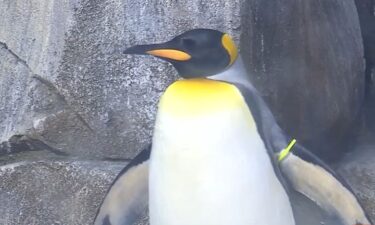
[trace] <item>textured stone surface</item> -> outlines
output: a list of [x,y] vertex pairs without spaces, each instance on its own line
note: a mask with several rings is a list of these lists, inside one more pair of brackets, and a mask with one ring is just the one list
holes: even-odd
[[[4,62],[0,69],[5,70],[0,78],[0,86],[15,87],[11,90],[5,88],[0,97],[0,105],[7,107],[0,112],[6,114],[6,118],[0,121],[0,141],[7,145],[10,137],[14,135],[27,135],[39,138],[52,147],[72,155],[88,157],[127,158],[134,155],[136,151],[150,141],[157,100],[164,88],[177,77],[171,66],[149,57],[133,57],[121,55],[121,49],[137,43],[164,41],[185,30],[195,27],[209,27],[227,31],[238,38],[240,29],[240,1],[165,1],[121,1],[101,0],[79,1],[69,0],[40,3],[36,0],[20,1],[0,0],[0,20],[3,21],[0,32],[0,40],[12,53],[4,51],[14,63]],[[16,69],[14,64],[21,60],[21,69]],[[35,78],[31,78],[31,74],[39,74]]]
[[273,1],[253,0],[244,8],[246,21],[243,25],[243,32],[241,46],[252,75],[252,80],[270,105],[276,116],[279,123],[288,133],[309,146],[311,150],[320,153],[336,150],[350,128],[357,117],[363,99],[364,87],[364,75],[363,52],[359,24],[354,2],[350,0],[340,1],[311,0],[303,1],[294,0],[280,1]]
[[76,225],[88,225],[92,224],[98,207],[108,187],[118,172],[124,167],[125,163],[118,162],[90,161],[84,161],[53,156],[42,152],[35,153],[31,156],[29,152],[7,157],[6,163],[4,157],[0,162],[0,200],[1,204],[0,211],[0,224],[5,225],[49,225],[53,224]]
[[[352,151],[346,154],[344,158],[335,166],[340,174],[347,180],[361,201],[374,222],[375,220],[375,128],[375,92],[371,92],[372,95],[370,95],[364,108],[359,129],[354,135],[354,139],[349,146]],[[371,87],[373,90],[374,86]]]
[[10,138],[16,135],[23,135],[38,136],[33,130],[33,125],[40,119],[58,112],[67,108],[67,103],[63,97],[49,80],[53,81],[56,76],[56,72],[59,65],[63,50],[65,35],[72,21],[73,9],[76,1],[50,1],[42,2],[35,0],[20,1],[4,0],[0,0],[0,7],[0,86],[0,128],[0,152],[5,149],[5,151],[12,151],[12,148],[6,148],[3,146],[9,146]]
[[29,127],[30,127],[30,121],[27,121],[27,111],[27,105],[29,105],[29,100],[24,92],[29,89],[28,85],[29,85],[31,73],[25,62],[20,60],[10,51],[6,45],[0,43],[0,116],[0,142],[7,139],[12,135],[21,130],[21,132]]
[[355,149],[356,151],[346,156],[346,158],[340,163],[339,170],[342,175],[347,178],[348,181],[353,188],[356,193],[366,209],[373,221],[375,221],[375,153],[375,134],[374,134],[366,138],[370,139],[369,141],[359,145]]

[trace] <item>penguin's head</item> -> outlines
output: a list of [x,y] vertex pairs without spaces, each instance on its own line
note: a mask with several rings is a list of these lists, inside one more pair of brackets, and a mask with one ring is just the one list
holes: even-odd
[[176,69],[181,77],[186,78],[195,78],[211,76],[219,73],[225,70],[233,64],[238,55],[237,48],[234,42],[228,34],[216,30],[208,29],[194,29],[177,36],[171,40],[164,43],[132,46],[124,51],[125,54],[131,54],[152,55],[167,61],[171,63]]

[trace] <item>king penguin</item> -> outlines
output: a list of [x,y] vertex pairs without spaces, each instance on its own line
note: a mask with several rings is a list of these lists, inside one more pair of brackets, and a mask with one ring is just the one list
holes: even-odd
[[[233,40],[228,34],[209,29],[195,29],[186,32],[165,43],[135,46],[124,50],[125,54],[151,55],[171,63],[183,79],[174,82],[166,89],[159,102],[153,136],[152,144],[138,155],[120,173],[111,186],[97,213],[94,225],[129,225],[134,223],[149,206],[150,225],[254,225],[258,224],[277,225],[307,225],[308,218],[316,215],[304,203],[313,205],[340,221],[331,224],[349,225],[370,224],[369,219],[350,187],[331,169],[301,145],[297,143],[285,158],[279,161],[280,152],[288,146],[290,140],[279,127],[269,109],[250,81],[241,57]],[[298,201],[292,196],[301,193]]]

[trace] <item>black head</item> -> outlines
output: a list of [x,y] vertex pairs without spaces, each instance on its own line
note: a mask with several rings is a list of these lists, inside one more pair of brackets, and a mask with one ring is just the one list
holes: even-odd
[[188,78],[206,77],[217,74],[223,71],[234,62],[237,57],[237,49],[233,41],[229,35],[212,29],[195,29],[186,32],[178,36],[167,42],[159,44],[141,45],[134,46],[129,48],[124,51],[125,54],[149,54],[170,62],[176,69],[181,77]]

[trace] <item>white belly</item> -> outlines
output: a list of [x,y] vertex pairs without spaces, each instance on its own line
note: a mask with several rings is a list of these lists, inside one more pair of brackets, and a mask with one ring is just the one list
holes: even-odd
[[151,225],[257,225],[261,224],[272,225],[295,225],[288,197],[286,193],[275,174],[263,143],[257,131],[251,115],[248,109],[231,110],[206,114],[199,117],[195,116],[182,118],[178,116],[174,117],[165,113],[159,113],[154,133],[153,146],[150,162],[149,205]]

